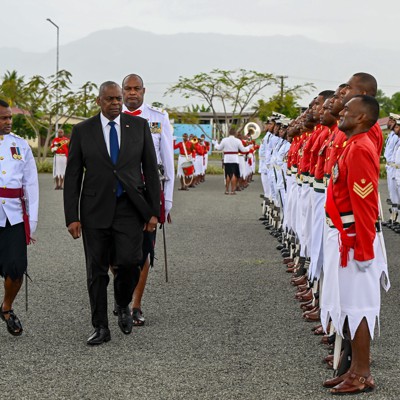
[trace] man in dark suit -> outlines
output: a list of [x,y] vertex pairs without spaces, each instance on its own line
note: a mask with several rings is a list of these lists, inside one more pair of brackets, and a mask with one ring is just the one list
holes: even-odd
[[114,290],[116,303],[118,307],[118,324],[123,333],[130,334],[132,329],[132,320],[129,309],[129,304],[140,274],[139,264],[142,257],[143,230],[154,231],[157,227],[160,199],[160,188],[156,157],[153,142],[147,121],[142,118],[121,114],[122,106],[122,90],[116,82],[105,82],[100,87],[97,103],[101,109],[101,113],[76,125],[72,131],[64,187],[64,205],[66,224],[70,233],[74,239],[80,238],[82,232],[86,261],[87,281],[94,332],[88,339],[87,345],[98,345],[110,340],[107,310],[107,286],[109,282],[108,270],[110,265],[115,266]]

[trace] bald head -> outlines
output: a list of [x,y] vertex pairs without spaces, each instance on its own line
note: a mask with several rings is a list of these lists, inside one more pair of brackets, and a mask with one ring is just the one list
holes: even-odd
[[357,95],[367,95],[375,97],[377,93],[377,82],[375,78],[371,75],[367,73],[361,72],[353,75],[346,84],[346,85],[341,91],[342,99],[342,103],[345,104],[352,98]]

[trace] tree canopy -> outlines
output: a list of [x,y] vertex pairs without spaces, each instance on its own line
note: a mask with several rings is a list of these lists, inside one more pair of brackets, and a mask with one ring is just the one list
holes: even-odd
[[[268,86],[277,84],[277,79],[273,74],[241,69],[235,70],[229,70],[215,69],[208,73],[199,73],[190,78],[180,77],[178,83],[174,84],[167,90],[166,94],[180,93],[186,99],[196,97],[204,101],[213,114],[217,125],[217,130],[222,134],[222,127],[219,123],[219,119],[216,118],[218,109],[222,109],[227,130],[229,130],[235,119],[240,125],[241,119],[241,114],[250,106],[257,96],[261,95],[262,91]],[[229,118],[228,114],[233,114],[233,119]]]
[[18,76],[16,71],[6,72],[0,83],[0,97],[7,101],[13,107],[18,107],[25,112],[15,118],[15,126],[21,136],[38,138],[38,155],[39,161],[43,161],[46,156],[49,143],[51,139],[55,134],[55,128],[57,124],[61,127],[66,124],[72,116],[89,117],[98,109],[94,101],[96,96],[94,92],[97,87],[93,82],[87,82],[76,90],[72,90],[72,74],[65,70],[61,70],[58,74],[45,78],[39,75],[34,76],[27,80],[22,76]]

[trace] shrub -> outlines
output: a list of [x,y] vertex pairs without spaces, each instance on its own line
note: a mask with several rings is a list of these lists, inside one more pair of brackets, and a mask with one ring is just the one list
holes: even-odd
[[36,161],[37,168],[39,173],[52,173],[53,169],[53,165],[52,163],[48,161],[40,162]]

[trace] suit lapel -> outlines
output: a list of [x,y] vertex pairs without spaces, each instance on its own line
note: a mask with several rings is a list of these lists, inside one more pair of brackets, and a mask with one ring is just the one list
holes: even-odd
[[98,147],[101,155],[104,157],[112,164],[111,159],[107,149],[102,127],[101,125],[100,114],[96,117],[95,124],[94,123],[93,132],[94,140]]
[[121,132],[121,139],[119,156],[118,158],[117,165],[121,164],[124,160],[124,158],[128,153],[129,155],[128,148],[130,145],[131,141],[130,140],[130,135],[132,134],[132,130],[133,126],[132,121],[126,121],[125,117],[123,116],[126,114],[121,114],[120,122]]

